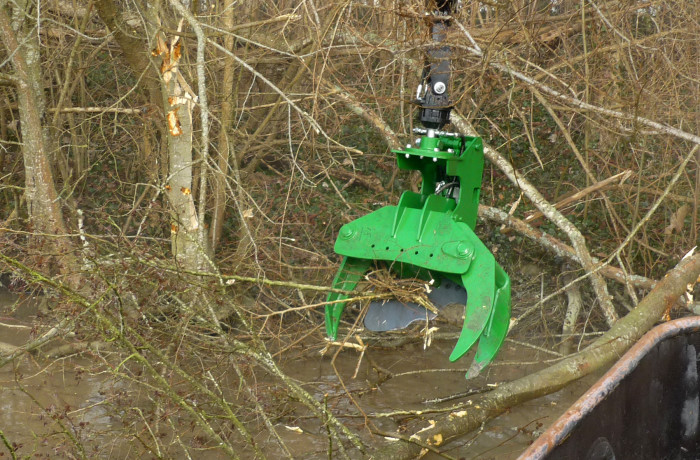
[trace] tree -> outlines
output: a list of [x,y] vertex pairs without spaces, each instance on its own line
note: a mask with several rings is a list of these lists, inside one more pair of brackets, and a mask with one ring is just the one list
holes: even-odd
[[47,126],[43,121],[47,117],[43,83],[44,77],[41,65],[42,60],[36,30],[37,25],[34,16],[30,13],[38,7],[31,0],[20,0],[7,7],[0,8],[0,31],[7,54],[11,58],[13,73],[2,76],[13,83],[16,92],[21,125],[21,150],[24,163],[25,181],[25,195],[30,221],[41,242],[37,246],[49,253],[58,250],[55,260],[58,270],[66,274],[75,269],[73,261],[72,246],[66,227],[60,201],[55,188],[54,177],[49,156],[54,153],[56,143],[50,134]]

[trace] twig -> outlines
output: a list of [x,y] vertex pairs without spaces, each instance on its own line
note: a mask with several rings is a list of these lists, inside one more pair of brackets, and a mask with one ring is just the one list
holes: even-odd
[[[544,248],[559,256],[567,259],[578,264],[581,263],[573,248],[569,246],[552,236],[538,229],[533,228],[520,219],[510,216],[506,213],[496,208],[483,205],[479,205],[479,214],[482,218],[486,218],[505,225],[509,226],[522,235],[539,244]],[[653,288],[657,281],[639,275],[627,274],[621,269],[608,265],[603,265],[600,269],[600,273],[607,277],[624,284],[629,283],[637,287],[649,289]],[[593,258],[593,262],[597,264],[599,259]]]
[[1,429],[0,432],[0,438],[10,454],[13,460],[17,459],[16,455],[16,451],[12,444],[9,442],[4,433]]
[[[662,191],[654,188],[644,187],[638,187],[634,185],[628,184],[621,184],[618,185],[621,189],[639,193],[647,193],[653,195],[659,195],[665,193]],[[694,202],[694,198],[689,196],[685,196],[677,194],[671,193],[667,193],[666,196],[669,199],[676,201],[693,204]]]
[[621,253],[622,251],[651,217],[665,199],[667,195],[674,186],[680,177],[685,171],[686,166],[700,148],[700,144],[695,144],[679,166],[676,172],[660,197],[656,200],[652,206],[644,216],[629,233],[625,239],[608,259],[607,263],[609,263]]
[[46,111],[57,113],[113,113],[135,115],[140,115],[146,113],[146,108],[134,109],[128,108],[106,107],[65,107],[60,109],[54,108],[50,108]]
[[[543,83],[512,68],[506,60],[493,57],[495,53],[491,53],[487,62],[488,65],[510,75],[528,85],[534,87],[547,94],[576,108],[601,114],[643,125],[673,136],[690,141],[695,144],[700,144],[700,136],[687,132],[683,130],[636,115],[632,115],[626,113],[597,106],[567,95],[548,86]],[[462,47],[470,52],[481,59],[486,57],[481,49],[470,47]]]
[[[593,287],[604,315],[609,326],[613,325],[618,318],[611,300],[605,281],[597,271],[586,245],[585,239],[579,230],[544,198],[541,194],[522,174],[518,173],[508,160],[488,144],[484,143],[484,153],[487,158],[506,174],[509,179],[518,187],[543,214],[567,235],[572,243],[577,256],[585,270],[590,274]],[[475,129],[453,110],[451,120],[460,131],[471,136],[479,136]]]
[[280,96],[283,99],[297,112],[305,119],[308,121],[317,133],[322,135],[331,142],[336,143],[321,127],[315,119],[295,103],[278,87],[267,78],[246,62],[232,52],[211,39],[206,39],[210,44],[232,58],[247,70],[261,80]]
[[[450,401],[457,399],[461,399],[484,393],[493,390],[493,388],[486,387],[482,388],[472,389],[462,392],[444,397],[429,399],[422,402],[425,404],[438,404]],[[419,413],[414,415],[421,415]]]
[[[559,128],[575,156],[581,165],[587,177],[587,184],[589,181],[595,183],[599,181],[594,174],[586,158],[582,155],[572,137],[570,131],[565,125],[556,113],[554,109],[537,89],[532,88],[532,92],[538,100],[546,109]],[[627,229],[615,210],[615,208],[606,194],[601,194],[606,207],[613,218],[613,226],[616,222],[620,223],[623,228]],[[587,138],[589,131],[586,123],[585,133]],[[630,175],[626,175],[621,181],[622,184]],[[587,59],[585,62],[586,69],[588,69]],[[588,94],[588,84],[586,87],[586,94]]]
[[[632,170],[627,170],[593,184],[554,204],[555,209],[560,209],[581,199],[591,193],[605,189],[611,184],[619,180],[621,184],[628,179],[632,174]],[[525,217],[524,222],[531,223],[539,218],[543,217],[543,213],[539,210]]]
[[532,348],[533,349],[544,353],[553,355],[558,357],[562,357],[562,354],[536,345],[521,341],[509,338],[506,338],[505,341],[524,347]]

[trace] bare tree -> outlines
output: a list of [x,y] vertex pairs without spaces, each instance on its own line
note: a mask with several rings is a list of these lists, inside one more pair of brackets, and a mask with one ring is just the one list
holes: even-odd
[[43,121],[47,117],[43,85],[44,79],[35,18],[28,13],[37,6],[32,1],[19,1],[6,8],[0,8],[0,31],[8,56],[12,63],[12,73],[3,76],[13,83],[17,96],[21,130],[21,146],[25,175],[25,194],[29,215],[35,231],[42,241],[40,245],[50,252],[52,248],[59,249],[56,260],[59,269],[67,274],[75,268],[72,262],[71,243],[68,237],[61,206],[56,190],[50,157],[56,144]]

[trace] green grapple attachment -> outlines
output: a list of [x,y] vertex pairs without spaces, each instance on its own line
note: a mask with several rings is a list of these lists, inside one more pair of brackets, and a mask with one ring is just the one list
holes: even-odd
[[[449,360],[454,361],[466,354],[478,340],[475,358],[467,374],[467,378],[474,377],[493,360],[507,334],[510,318],[510,281],[508,276],[495,260],[493,255],[474,233],[476,223],[483,167],[483,146],[481,138],[460,136],[453,133],[416,128],[415,132],[424,134],[414,147],[394,151],[400,168],[420,171],[422,175],[421,193],[405,191],[396,206],[386,206],[343,226],[340,230],[335,246],[335,252],[345,257],[333,283],[333,288],[349,291],[354,289],[375,261],[383,261],[399,273],[428,273],[434,280],[450,280],[467,291],[463,328]],[[346,294],[334,292],[329,295],[326,310],[326,329],[330,338],[336,340],[341,315],[345,305]]]

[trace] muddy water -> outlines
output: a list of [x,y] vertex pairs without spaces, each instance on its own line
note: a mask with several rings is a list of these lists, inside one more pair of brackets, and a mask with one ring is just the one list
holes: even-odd
[[[553,356],[523,346],[506,343],[495,364],[489,367],[483,376],[467,381],[464,377],[471,355],[454,364],[447,361],[453,342],[437,341],[424,351],[422,343],[410,344],[394,349],[371,348],[363,355],[353,350],[344,350],[332,360],[332,351],[323,357],[318,352],[320,339],[315,350],[285,359],[282,364],[285,371],[300,382],[320,401],[324,401],[338,417],[369,444],[378,445],[383,441],[377,433],[391,434],[408,426],[415,417],[409,411],[436,411],[463,402],[464,398],[445,401],[438,400],[520,377],[544,366],[543,362]],[[92,370],[108,368],[85,357],[46,361],[26,355],[13,364],[0,368],[0,428],[9,442],[21,445],[20,454],[43,456],[51,458],[71,457],[75,447],[58,422],[69,428],[84,446],[87,458],[131,458],[142,449],[135,440],[130,445],[118,412],[125,404],[113,400],[128,392],[132,401],[139,390],[115,382],[110,373]],[[589,378],[557,393],[522,405],[486,424],[479,430],[445,447],[445,453],[455,458],[504,459],[515,458],[593,382],[595,378]],[[314,417],[290,415],[278,421],[277,429],[295,458],[327,458],[328,439],[325,428]],[[0,291],[0,342],[19,346],[34,336],[36,305],[29,302],[14,303],[16,298]],[[257,438],[262,446],[268,444],[272,459],[276,448],[269,443],[269,433],[261,432]],[[390,372],[392,377],[379,384],[376,366]],[[201,452],[198,458],[223,458],[220,452]],[[403,410],[403,415],[388,415]],[[0,453],[5,453],[5,447],[0,444]]]
[[[393,417],[383,416],[399,411],[438,411],[465,401],[465,398],[442,401],[471,390],[484,388],[517,378],[543,367],[542,361],[554,358],[541,352],[507,343],[503,347],[496,362],[480,377],[467,381],[464,376],[472,357],[468,355],[456,363],[450,363],[447,358],[452,350],[452,342],[439,342],[424,350],[422,344],[408,345],[396,350],[370,350],[360,359],[360,352],[346,350],[337,356],[334,369],[330,358],[309,358],[286,365],[286,370],[291,376],[308,383],[307,388],[312,389],[319,400],[327,399],[328,403],[344,422],[363,435],[367,441],[377,444],[377,437],[370,441],[369,431],[390,434],[402,429],[416,417],[408,414]],[[597,377],[589,377],[556,393],[522,405],[486,424],[479,430],[445,447],[444,453],[456,458],[475,459],[514,459],[595,381]],[[327,445],[327,438],[315,420],[303,419],[293,425],[303,430],[284,437],[303,457],[323,458]],[[392,373],[393,377],[377,386],[377,374],[369,360]],[[343,384],[354,396],[354,403],[347,397]],[[430,453],[425,459],[442,458]],[[362,412],[368,416],[366,425]]]
[[[44,362],[29,355],[25,355],[0,369],[0,428],[9,442],[18,448],[18,454],[56,458],[71,457],[76,448],[59,424],[66,426],[86,448],[85,456],[109,456],[110,452],[127,453],[124,448],[110,432],[117,428],[118,423],[110,416],[108,411],[109,397],[105,396],[119,394],[119,389],[106,373],[91,373],[91,362],[87,359],[58,359]],[[0,342],[16,346],[24,344],[34,336],[33,323],[37,310],[36,302],[19,299],[5,291],[0,291]],[[0,452],[7,454],[3,445]]]

